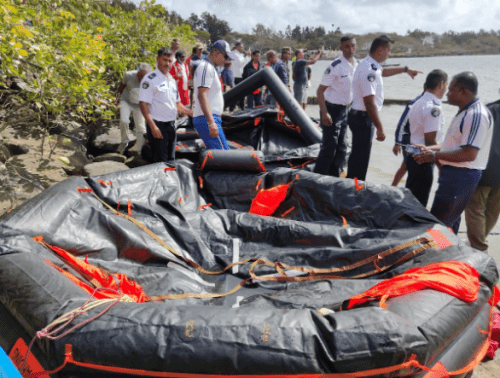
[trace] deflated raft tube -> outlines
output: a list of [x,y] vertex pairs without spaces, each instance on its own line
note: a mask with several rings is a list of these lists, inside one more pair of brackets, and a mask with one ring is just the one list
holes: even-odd
[[299,126],[301,131],[302,136],[307,143],[312,144],[321,143],[322,135],[316,124],[311,120],[304,110],[291,94],[285,85],[270,67],[266,67],[259,71],[228,91],[224,95],[224,102],[227,104],[242,98],[263,86],[267,86],[277,101],[294,124]]
[[228,171],[251,172],[267,172],[262,162],[263,162],[265,157],[262,151],[238,150],[204,150],[200,155],[201,169],[207,171]]

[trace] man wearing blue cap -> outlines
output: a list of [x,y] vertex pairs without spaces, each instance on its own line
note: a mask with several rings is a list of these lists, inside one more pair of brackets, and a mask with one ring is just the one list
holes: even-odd
[[229,150],[224,133],[222,129],[221,115],[224,108],[224,102],[221,84],[216,67],[224,65],[226,61],[231,60],[228,54],[230,51],[229,46],[225,40],[218,40],[212,46],[209,54],[199,65],[194,75],[193,82],[195,98],[195,105],[193,113],[193,125],[204,142],[207,149],[218,149]]

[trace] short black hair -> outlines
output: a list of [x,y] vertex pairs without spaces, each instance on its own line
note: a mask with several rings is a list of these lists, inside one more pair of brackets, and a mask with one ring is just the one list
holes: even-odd
[[340,40],[340,44],[341,43],[351,40],[355,39],[356,38],[352,35],[343,35]]
[[395,43],[393,39],[386,35],[381,35],[376,38],[373,41],[370,48],[370,54],[372,54],[376,52],[379,47],[385,47],[391,43]]
[[475,74],[469,71],[465,71],[454,76],[452,80],[458,85],[468,90],[475,95],[477,95],[478,87],[478,82],[477,78]]
[[178,59],[183,56],[186,56],[185,52],[182,50],[178,50],[175,54],[175,58]]
[[158,50],[158,54],[157,55],[158,57],[164,55],[168,56],[172,56],[174,54],[172,50],[170,48],[166,47],[163,47]]
[[261,52],[261,51],[257,49],[252,51],[252,56],[257,55],[255,54],[260,54]]
[[436,88],[439,84],[441,82],[446,82],[448,78],[448,77],[447,73],[442,70],[438,69],[434,69],[436,70],[433,70],[428,74],[424,85],[426,90],[432,90]]
[[242,45],[242,42],[237,42],[236,44],[235,42],[234,48],[239,47],[237,46]]

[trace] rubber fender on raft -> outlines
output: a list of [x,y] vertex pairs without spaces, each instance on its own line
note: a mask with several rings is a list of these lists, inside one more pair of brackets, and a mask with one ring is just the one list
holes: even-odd
[[305,141],[311,144],[321,143],[322,135],[317,125],[313,122],[300,105],[291,94],[285,85],[273,70],[269,67],[266,67],[244,80],[239,84],[224,94],[224,101],[226,104],[237,101],[261,87],[266,85],[292,122],[300,127],[301,134]]
[[264,159],[264,155],[262,151],[238,150],[206,150],[200,153],[200,159],[201,169],[205,171],[233,171],[244,172],[262,172],[266,170],[263,165]]

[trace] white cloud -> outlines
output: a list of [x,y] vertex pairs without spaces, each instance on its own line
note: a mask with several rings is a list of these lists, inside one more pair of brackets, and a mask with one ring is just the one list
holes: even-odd
[[[259,22],[276,30],[284,31],[287,26],[295,27],[295,25],[316,27],[322,26],[328,31],[341,27],[341,31],[359,34],[371,32],[396,32],[403,35],[409,30],[419,29],[440,34],[449,30],[459,31],[499,29],[500,3],[496,0],[362,0],[355,1],[349,0],[199,0],[156,0],[170,10],[174,10],[184,18],[188,18],[192,12],[198,15],[207,11],[228,22],[233,31],[248,32]],[[140,0],[134,0],[137,4]]]

